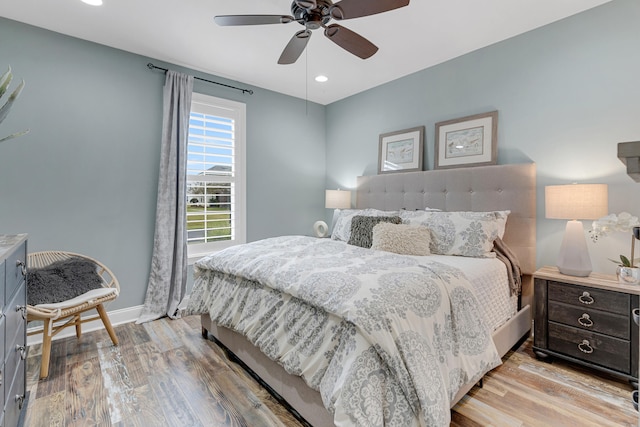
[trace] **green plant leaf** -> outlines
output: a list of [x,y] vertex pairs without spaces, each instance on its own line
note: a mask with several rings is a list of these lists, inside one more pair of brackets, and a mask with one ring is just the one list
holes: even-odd
[[[0,124],[2,123],[9,113],[14,102],[20,95],[25,85],[24,79],[13,91],[6,102],[0,108]],[[11,67],[9,66],[7,71],[0,76],[0,97],[1,99],[8,90],[13,78]],[[29,132],[29,130],[24,130],[26,131],[17,132],[0,139],[0,143],[7,140],[12,139],[25,134]]]
[[620,255],[620,260],[622,261],[622,265],[625,267],[631,267],[631,263],[627,257],[623,255]]
[[13,104],[20,94],[25,84],[23,80],[10,96],[6,103],[0,108],[0,124],[5,119],[9,112]]
[[9,67],[7,71],[0,77],[0,98],[2,97],[7,90],[12,80],[12,78],[11,67]]
[[29,131],[29,129],[23,131],[14,133],[5,137],[0,139],[0,143],[1,143],[10,139],[18,137],[28,133]]

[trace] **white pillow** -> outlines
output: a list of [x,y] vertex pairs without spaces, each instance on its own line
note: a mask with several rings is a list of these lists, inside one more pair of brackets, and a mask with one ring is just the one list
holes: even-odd
[[430,255],[430,249],[431,235],[429,229],[425,227],[413,226],[405,224],[396,224],[383,222],[378,224],[373,227],[373,236],[371,249],[393,252],[398,254],[423,256]]
[[385,211],[369,208],[367,209],[336,209],[334,215],[331,239],[349,242],[351,231],[351,220],[356,216],[397,216],[399,211]]
[[425,226],[431,230],[431,253],[446,255],[455,255],[473,257],[495,257],[495,253],[492,252],[494,240],[498,237],[502,238],[505,230],[507,218],[510,211],[474,212],[419,212],[419,215],[414,212],[410,214],[400,215],[405,224]]

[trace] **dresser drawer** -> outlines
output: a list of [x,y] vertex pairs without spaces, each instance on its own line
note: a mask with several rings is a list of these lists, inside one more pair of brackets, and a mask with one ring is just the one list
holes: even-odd
[[13,253],[6,258],[5,265],[5,278],[6,284],[5,297],[5,301],[9,300],[20,283],[24,282],[24,277],[23,273],[26,269],[26,242],[22,242]]
[[607,367],[621,372],[627,374],[631,374],[630,345],[629,341],[624,340],[559,324],[553,322],[549,322],[548,329],[548,342],[549,350],[564,354],[583,361]]
[[17,381],[13,378],[24,376],[24,372],[21,370],[26,359],[27,352],[24,333],[17,335],[15,340],[7,344],[7,352],[4,366],[5,392],[5,402],[9,402],[11,395],[9,389],[9,384],[13,381]]
[[[6,324],[6,320],[4,316],[3,315],[1,319],[0,317],[0,355],[4,356],[5,354],[6,334],[6,330],[5,326]],[[2,365],[1,361],[0,365]],[[4,358],[1,359],[4,360]]]
[[[7,383],[7,379],[5,377],[5,371],[4,364],[0,364],[0,397],[1,407],[4,408],[5,406],[5,385],[7,388],[11,385],[9,384],[5,384]],[[0,423],[0,426],[4,426],[4,424]]]
[[5,287],[6,289],[5,282],[6,278],[5,277],[5,267],[6,263],[4,262],[0,262],[0,287],[1,285],[0,292],[0,312],[1,314],[4,310],[5,302],[6,302],[5,295]]
[[548,306],[548,320],[581,329],[608,335],[627,340],[631,339],[631,326],[629,316],[591,309],[586,307],[578,307],[563,303],[553,301],[549,301]]
[[[13,298],[6,307],[5,318],[5,341],[9,342],[14,340],[17,334],[24,335],[26,319],[22,316],[27,314],[24,310],[19,309],[19,307],[26,307],[26,303],[25,282],[20,287],[18,292],[13,296]],[[7,347],[4,354],[8,354],[12,349]],[[20,339],[24,342],[24,337]]]
[[548,288],[548,297],[549,301],[556,301],[576,306],[605,311],[622,315],[629,316],[631,309],[630,295],[623,293],[585,287],[552,281],[549,281]]
[[20,413],[25,402],[25,378],[24,373],[25,365],[25,361],[20,361],[18,368],[18,372],[13,381],[11,387],[7,384],[4,390],[9,390],[6,395],[5,405],[4,422],[4,426],[16,426],[20,417]]

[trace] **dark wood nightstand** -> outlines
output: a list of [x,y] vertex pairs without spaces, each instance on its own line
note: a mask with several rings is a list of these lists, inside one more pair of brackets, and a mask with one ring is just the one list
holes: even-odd
[[593,273],[587,277],[577,277],[560,274],[556,267],[543,267],[534,274],[534,296],[535,300],[534,325],[534,351],[539,358],[554,356],[626,378],[636,384],[638,379],[639,337],[638,325],[633,321],[632,310],[639,307],[640,286],[619,284],[615,276]]

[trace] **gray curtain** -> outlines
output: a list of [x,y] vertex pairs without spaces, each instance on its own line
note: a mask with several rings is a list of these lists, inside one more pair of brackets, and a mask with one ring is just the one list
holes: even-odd
[[144,307],[137,323],[147,322],[166,316],[173,318],[179,317],[178,306],[186,294],[187,274],[187,235],[185,219],[186,187],[186,164],[188,129],[193,85],[193,76],[167,70],[164,91],[163,126],[154,243],[150,272]]

